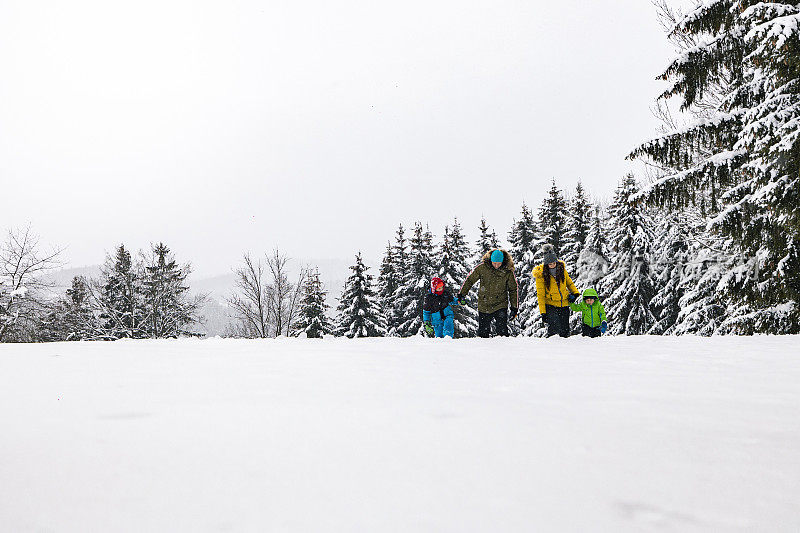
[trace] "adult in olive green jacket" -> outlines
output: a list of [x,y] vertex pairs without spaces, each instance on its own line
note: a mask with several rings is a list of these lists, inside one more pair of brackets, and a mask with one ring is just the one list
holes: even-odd
[[514,264],[511,255],[504,250],[496,249],[485,254],[481,262],[467,277],[459,293],[458,298],[460,302],[464,301],[469,291],[475,283],[480,282],[478,293],[478,310],[479,317],[478,337],[490,337],[491,325],[494,320],[497,336],[508,336],[509,305],[511,310],[510,319],[516,317],[518,310],[518,285],[514,272]]

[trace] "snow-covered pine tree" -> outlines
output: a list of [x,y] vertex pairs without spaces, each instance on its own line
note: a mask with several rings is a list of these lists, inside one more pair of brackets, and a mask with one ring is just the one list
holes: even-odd
[[661,221],[657,224],[654,248],[654,277],[657,287],[657,295],[652,302],[658,321],[650,334],[691,334],[710,336],[720,331],[720,327],[733,312],[739,309],[741,299],[729,298],[722,289],[724,280],[737,263],[742,261],[741,256],[731,253],[731,241],[708,229],[705,199],[701,199],[698,207],[688,207],[652,218]]
[[[405,236],[405,229],[400,223],[395,235],[395,242],[392,247],[391,258],[391,278],[384,280],[387,286],[379,285],[386,290],[380,294],[384,311],[384,315],[387,325],[387,336],[398,336],[398,329],[403,320],[404,310],[401,306],[399,294],[408,266],[408,241]],[[392,292],[387,291],[391,288]]]
[[68,311],[68,303],[67,299],[62,297],[48,305],[46,310],[38,319],[35,327],[36,335],[32,342],[53,342],[66,341],[71,329],[67,325],[66,315]]
[[326,302],[327,292],[321,279],[318,267],[309,272],[303,285],[298,319],[293,328],[296,336],[304,334],[308,338],[321,338],[325,335],[330,335],[332,331],[331,326],[326,314],[329,307]]
[[[567,206],[561,191],[556,185],[555,181],[553,178],[547,197],[543,200],[542,205],[539,211],[539,237],[538,242],[541,244],[548,243],[553,245],[559,258],[563,260],[564,246],[566,242],[567,216]],[[542,246],[538,246],[536,252],[537,254],[535,258],[536,264],[540,263],[542,258]]]
[[655,287],[655,295],[651,302],[651,308],[657,320],[647,333],[655,335],[662,335],[673,334],[681,309],[680,303],[685,289],[685,274],[690,258],[690,245],[684,228],[675,215],[668,215],[661,217],[656,225],[651,265]]
[[364,264],[360,251],[356,256],[356,262],[350,269],[352,273],[345,282],[343,293],[339,299],[338,312],[336,323],[336,335],[350,338],[377,337],[385,335],[386,327],[373,285],[373,276],[368,273],[369,268]]
[[[573,194],[567,202],[568,208],[566,215],[566,228],[562,247],[563,251],[561,257],[565,262],[567,270],[571,275],[579,290],[586,288],[585,283],[577,274],[577,268],[580,254],[585,245],[591,223],[593,207],[586,194],[581,182],[579,181]],[[575,334],[580,334],[582,319],[580,314],[574,312],[570,317],[571,331]]]
[[488,251],[496,249],[499,247],[498,239],[495,231],[489,228],[484,217],[482,217],[480,226],[479,227],[479,238],[476,242],[476,248],[477,260],[479,261],[482,256]]
[[565,242],[563,246],[562,257],[566,264],[568,271],[573,272],[578,263],[578,259],[583,248],[585,246],[591,224],[591,219],[593,212],[593,206],[589,200],[580,181],[579,181],[576,187],[575,192],[568,204],[567,221],[565,235]]
[[519,220],[515,219],[508,237],[510,246],[509,251],[514,261],[518,287],[518,297],[520,306],[518,324],[513,321],[509,324],[509,332],[513,335],[522,334],[531,336],[533,323],[538,320],[539,313],[535,285],[531,276],[532,271],[535,265],[535,255],[538,244],[536,223],[532,213],[525,203],[523,202]]
[[605,295],[604,304],[609,322],[609,331],[613,334],[641,335],[647,333],[656,321],[651,302],[655,294],[655,288],[651,273],[650,256],[652,245],[652,231],[641,206],[632,200],[640,190],[633,175],[628,175],[622,181],[616,191],[613,203],[609,209],[611,226],[612,264],[608,275],[602,280],[601,295]]
[[578,257],[575,273],[575,277],[582,287],[597,288],[599,282],[607,273],[610,265],[608,244],[606,238],[606,228],[600,206],[594,206],[593,213],[590,220],[590,225],[585,244]]
[[685,270],[682,282],[682,294],[679,304],[679,311],[676,325],[671,332],[677,335],[692,334],[704,336],[710,336],[717,333],[729,314],[735,309],[736,305],[729,302],[718,288],[729,269],[727,262],[721,261],[718,253],[704,245],[694,245],[689,254],[691,261]]
[[[387,326],[387,336],[393,336],[396,329],[396,313],[394,296],[399,286],[400,279],[399,278],[400,273],[396,269],[398,265],[394,255],[395,249],[390,242],[388,243],[382,260],[377,281],[377,292],[379,300]],[[402,225],[400,231],[402,234]]]
[[399,314],[399,319],[396,331],[398,336],[407,337],[422,333],[422,302],[431,279],[436,272],[433,256],[432,236],[429,230],[424,229],[421,223],[417,222],[414,227],[413,234],[409,241],[409,247],[405,269],[401,278],[401,282],[395,295],[395,300]]
[[[735,262],[738,254],[734,252],[730,242],[717,232],[709,230],[707,220],[719,212],[721,190],[713,182],[711,187],[694,191],[694,205],[670,209],[669,220],[680,226],[679,231],[686,241],[687,250],[683,254],[684,264],[672,269],[671,273],[680,276],[680,281],[660,290],[653,303],[657,309],[664,306],[663,299],[670,295],[671,306],[675,294],[679,295],[674,327],[664,328],[664,309],[660,310],[659,322],[652,332],[666,329],[667,333],[713,335],[727,316],[729,303],[734,299],[724,296],[718,288],[721,280]],[[656,101],[654,112],[661,122],[659,133],[666,136],[693,128],[696,122],[715,121],[723,101],[736,81],[730,72],[719,72],[710,78],[701,95],[695,95],[694,103],[677,116],[663,98]],[[681,10],[663,0],[654,3],[662,26],[666,31],[670,42],[675,46],[676,54],[683,56],[702,47],[705,37],[698,33],[679,32],[673,31],[685,17]],[[707,159],[714,157],[718,150],[717,141],[711,137],[699,138],[685,137],[684,155],[692,159],[690,163],[685,157],[679,162],[686,166],[702,166]],[[683,170],[658,161],[654,162],[645,157],[644,161],[653,174],[651,182]],[[664,282],[664,265],[660,264],[671,259],[664,257],[658,260],[655,269],[660,288]],[[669,244],[656,244],[656,251],[670,248]],[[664,233],[663,227],[655,236],[660,243],[663,239]],[[671,228],[672,239],[678,238],[675,228]],[[666,316],[672,317],[676,311],[674,307]]]
[[66,290],[65,295],[52,304],[37,329],[39,333],[39,340],[45,342],[91,340],[97,338],[98,324],[90,305],[90,290],[87,280],[82,276],[74,276],[70,288]]
[[677,210],[697,203],[701,198],[710,198],[710,227],[724,236],[747,261],[728,272],[722,283],[726,293],[720,297],[743,302],[735,307],[741,311],[726,320],[719,331],[731,333],[800,333],[800,307],[796,301],[800,288],[800,132],[800,4],[746,0],[712,0],[700,4],[679,21],[672,33],[694,36],[698,44],[680,54],[660,77],[674,83],[660,98],[680,97],[683,110],[690,110],[704,99],[710,88],[723,89],[715,105],[705,118],[638,147],[630,157],[646,156],[670,171],[640,195],[652,204]]
[[[544,244],[552,244],[557,254],[563,261],[563,249],[568,243],[566,234],[567,226],[567,205],[562,193],[553,179],[547,196],[543,201],[539,211],[539,220],[537,237],[534,247],[532,265],[542,264],[544,253]],[[534,288],[528,297],[530,301],[524,306],[527,310],[528,316],[522,318],[525,322],[525,335],[541,337],[546,335],[547,330],[542,321],[538,319],[538,302]]]
[[183,335],[197,335],[189,329],[194,324],[199,322],[198,312],[205,296],[192,297],[188,295],[189,287],[186,280],[191,272],[190,264],[179,265],[168,247],[163,243],[159,243],[153,247],[144,267],[142,283],[147,320],[144,326],[150,338],[176,338]]
[[[438,276],[444,280],[446,286],[455,296],[471,270],[471,261],[472,253],[457,219],[455,219],[452,227],[445,227],[443,242],[440,247],[439,258]],[[454,306],[455,337],[470,337],[475,336],[477,329],[477,323],[475,307],[476,303],[473,295],[469,295],[465,306]]]
[[107,339],[132,338],[148,338],[147,312],[142,282],[143,274],[141,264],[134,262],[130,253],[122,244],[116,250],[114,257],[108,257],[102,269],[95,304],[98,310],[101,323],[102,336]]
[[66,294],[68,306],[65,318],[68,329],[68,334],[65,339],[66,341],[77,340],[93,340],[97,337],[98,323],[95,314],[91,306],[91,291],[89,281],[83,276],[74,276],[70,288],[66,290]]
[[428,264],[428,268],[433,272],[437,271],[436,270],[435,249],[433,233],[431,232],[430,228],[427,224],[425,231],[423,235],[424,241],[424,257],[426,257]]

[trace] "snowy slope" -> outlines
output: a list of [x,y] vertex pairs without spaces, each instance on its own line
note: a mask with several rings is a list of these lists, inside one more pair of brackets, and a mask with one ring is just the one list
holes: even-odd
[[797,337],[704,338],[620,337],[598,339],[508,339],[437,341],[425,339],[316,340],[284,339],[261,341],[199,340],[0,345],[0,531],[438,531],[800,531],[800,360]]

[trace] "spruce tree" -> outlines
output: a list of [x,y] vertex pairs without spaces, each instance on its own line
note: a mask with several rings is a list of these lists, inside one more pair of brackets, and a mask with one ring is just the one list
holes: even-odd
[[538,244],[536,224],[532,213],[525,203],[523,203],[519,220],[514,220],[508,239],[510,244],[509,251],[514,261],[518,286],[519,314],[518,325],[512,321],[509,325],[509,330],[512,335],[520,333],[531,335],[533,326],[539,315],[535,284],[531,276],[532,271],[535,265],[535,255]]
[[89,283],[84,276],[74,276],[70,288],[66,290],[66,306],[65,323],[67,326],[67,334],[64,340],[91,340],[95,338],[98,326],[91,304],[91,293]]
[[321,279],[318,268],[309,272],[303,285],[298,321],[293,326],[296,335],[304,334],[308,338],[321,338],[325,335],[331,335],[332,329],[326,314],[329,307],[326,301],[327,292]]
[[656,318],[652,310],[652,300],[655,295],[655,287],[652,277],[650,259],[652,244],[652,232],[641,206],[633,200],[639,190],[635,178],[629,174],[622,181],[615,194],[614,201],[609,209],[611,226],[612,258],[611,268],[601,285],[601,293],[605,295],[604,305],[609,319],[609,331],[613,334],[641,335],[647,333],[656,322]]
[[484,217],[482,217],[480,226],[479,227],[479,238],[476,242],[476,253],[479,261],[487,252],[498,248],[499,244],[497,236],[495,231],[489,228]]
[[564,245],[562,255],[569,271],[573,271],[578,263],[578,259],[582,250],[585,246],[591,224],[591,219],[593,212],[593,207],[586,194],[582,185],[579,181],[576,187],[574,196],[569,200],[569,208],[567,214],[567,222],[565,236],[566,241]]
[[[440,247],[439,258],[438,276],[443,279],[447,288],[456,296],[471,270],[471,261],[472,253],[457,219],[455,219],[451,227],[445,227],[443,241]],[[477,330],[477,322],[475,308],[476,304],[474,295],[470,294],[464,306],[453,306],[455,333],[456,337],[470,337],[475,335]]]
[[435,257],[435,251],[434,238],[429,226],[427,224],[423,236],[423,252],[422,256],[426,264],[426,268],[431,274],[436,271],[437,263]]
[[403,295],[401,290],[408,266],[408,242],[405,236],[405,231],[402,224],[399,224],[395,237],[395,242],[392,248],[391,259],[391,266],[392,278],[389,284],[393,287],[394,292],[390,294],[388,291],[382,295],[382,302],[384,309],[384,314],[387,324],[387,336],[398,336],[398,329],[403,321],[404,314],[404,310],[402,306]]
[[726,261],[721,261],[719,255],[714,251],[704,246],[694,246],[690,254],[691,260],[684,272],[679,310],[676,324],[671,333],[678,335],[691,334],[705,336],[711,336],[721,331],[721,326],[737,307],[737,302],[730,303],[723,293],[717,290],[718,287],[730,268]]
[[679,97],[684,111],[708,103],[705,99],[711,89],[722,90],[702,120],[668,133],[635,149],[631,157],[648,157],[668,172],[640,195],[652,205],[678,210],[702,203],[708,205],[709,227],[731,241],[734,251],[746,259],[726,274],[721,284],[726,293],[718,297],[738,301],[739,312],[727,319],[719,331],[746,334],[758,332],[800,333],[800,307],[797,302],[800,285],[800,192],[797,181],[800,170],[800,35],[800,6],[794,3],[747,0],[712,0],[699,5],[676,25],[673,33],[691,36],[698,44],[679,55],[660,77],[673,83],[659,98]]
[[377,281],[377,292],[383,313],[387,326],[387,336],[393,336],[396,329],[396,321],[395,294],[399,286],[400,280],[399,278],[400,272],[397,271],[397,261],[395,258],[395,248],[388,242],[381,264]]
[[94,340],[97,336],[98,325],[90,304],[90,290],[87,280],[82,276],[74,276],[71,285],[64,296],[51,305],[38,326],[39,340],[44,342]]
[[130,252],[121,244],[117,249],[113,258],[108,257],[101,272],[100,293],[98,300],[99,314],[103,336],[108,339],[131,338],[146,338],[148,334],[146,319],[147,313],[142,282],[143,275],[141,265],[134,262]]
[[385,335],[386,327],[373,285],[373,276],[368,273],[369,268],[363,262],[360,251],[356,256],[356,262],[350,269],[352,273],[345,282],[344,289],[337,308],[336,334],[350,338],[371,337],[377,337]]
[[[592,206],[587,197],[584,189],[579,180],[574,195],[567,201],[568,209],[566,215],[566,227],[562,247],[563,251],[561,255],[568,271],[579,289],[585,288],[585,282],[577,274],[577,267],[581,252],[585,246],[591,222]],[[580,334],[582,321],[580,314],[574,313],[570,315],[571,331],[575,334]]]
[[424,229],[421,223],[417,222],[414,227],[413,234],[409,241],[409,248],[404,272],[401,278],[401,282],[395,296],[395,300],[398,307],[399,318],[396,333],[402,337],[407,337],[422,334],[422,302],[432,277],[436,272],[433,255],[432,235],[429,230]]
[[590,220],[590,225],[585,244],[578,257],[575,272],[575,276],[583,287],[597,288],[598,283],[608,272],[610,263],[608,255],[609,249],[606,237],[606,229],[600,206],[595,206]]
[[736,262],[736,257],[728,252],[728,239],[721,239],[708,232],[704,215],[699,209],[686,209],[670,217],[674,224],[681,224],[680,233],[686,240],[688,250],[683,254],[685,258],[680,274],[680,284],[675,292],[680,296],[675,326],[666,333],[677,335],[690,334],[709,336],[718,332],[721,325],[730,314],[729,301],[717,287]]
[[[539,242],[543,244],[548,243],[554,246],[556,252],[561,260],[563,257],[563,246],[565,242],[567,225],[566,204],[561,191],[556,185],[555,181],[553,178],[547,197],[543,200],[542,205],[539,211]],[[535,260],[537,264],[541,262],[542,256],[542,246],[538,246],[537,253]]]
[[681,308],[681,301],[685,287],[684,280],[685,270],[690,259],[690,247],[687,236],[682,225],[674,216],[662,217],[657,225],[655,234],[652,267],[656,293],[651,302],[651,307],[658,321],[650,328],[648,334],[663,335],[672,334],[677,324]]
[[150,338],[175,338],[182,335],[195,334],[188,328],[199,321],[197,314],[203,298],[190,298],[188,294],[189,287],[186,280],[191,271],[190,265],[179,265],[168,247],[161,242],[153,247],[144,269],[142,282],[147,320],[144,326]]
[[490,238],[491,249],[493,250],[502,247],[496,232],[493,228]]

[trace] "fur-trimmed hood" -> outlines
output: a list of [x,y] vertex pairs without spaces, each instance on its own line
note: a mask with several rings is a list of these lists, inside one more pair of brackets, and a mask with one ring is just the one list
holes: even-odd
[[512,257],[507,251],[500,249],[503,254],[504,259],[500,267],[495,269],[491,261],[491,254],[492,250],[484,254],[480,262],[467,277],[459,292],[461,296],[467,295],[471,287],[480,281],[480,287],[478,291],[478,311],[482,313],[493,313],[501,309],[519,308],[519,289],[514,270],[514,263]]
[[[515,268],[514,265],[513,259],[509,253],[505,250],[498,248],[504,255],[504,259],[502,265],[499,269],[507,269],[513,272]],[[482,258],[483,262],[489,266],[493,268],[493,266],[490,258],[491,254],[494,250],[493,249],[486,252]]]

